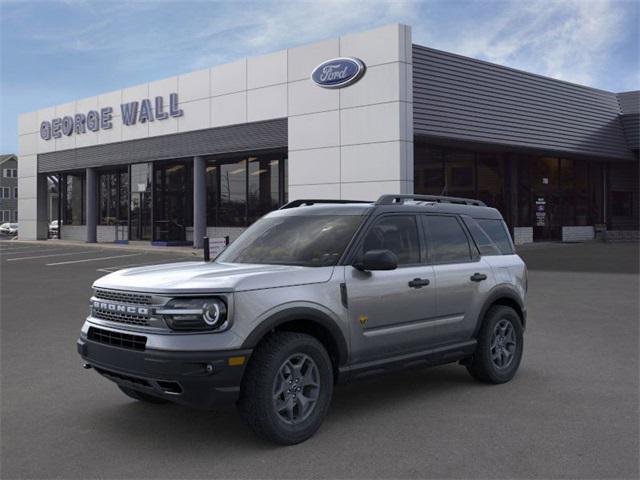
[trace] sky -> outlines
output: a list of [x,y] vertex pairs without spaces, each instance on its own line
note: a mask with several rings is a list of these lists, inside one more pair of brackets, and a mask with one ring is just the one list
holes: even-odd
[[17,153],[17,118],[19,114],[235,60],[396,22],[412,24],[414,43],[452,52],[572,82],[617,92],[640,89],[640,0],[476,0],[388,1],[368,0],[262,1],[258,2],[197,0],[172,1],[164,0],[0,0],[0,153]]

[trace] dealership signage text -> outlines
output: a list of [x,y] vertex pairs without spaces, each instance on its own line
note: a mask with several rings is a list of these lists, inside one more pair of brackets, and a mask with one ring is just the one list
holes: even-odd
[[[69,137],[73,134],[82,134],[88,131],[96,132],[100,130],[107,130],[113,128],[113,107],[104,107],[98,110],[91,110],[86,113],[77,113],[73,116],[69,115],[40,122],[40,135],[42,139],[60,138],[64,135]],[[124,103],[120,105],[121,120],[124,125],[128,126],[140,123],[165,120],[170,117],[179,117],[183,115],[183,110],[178,107],[178,93],[170,93],[168,105],[166,105],[162,96],[156,96],[152,104],[152,99],[144,99],[140,102],[136,101]]]

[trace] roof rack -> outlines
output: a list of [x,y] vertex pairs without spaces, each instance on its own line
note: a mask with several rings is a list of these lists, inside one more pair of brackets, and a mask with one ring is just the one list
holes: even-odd
[[402,203],[401,200],[411,200],[432,202],[441,203],[446,203],[466,205],[477,206],[486,206],[486,204],[479,200],[458,197],[431,195],[422,195],[402,194],[392,195],[394,194],[381,195],[375,203],[377,205],[390,205],[398,203]]
[[278,209],[286,209],[299,207],[304,205],[308,206],[316,204],[350,204],[355,203],[362,204],[366,203],[370,204],[374,202],[368,201],[357,200],[329,199],[300,199],[294,200],[283,205]]

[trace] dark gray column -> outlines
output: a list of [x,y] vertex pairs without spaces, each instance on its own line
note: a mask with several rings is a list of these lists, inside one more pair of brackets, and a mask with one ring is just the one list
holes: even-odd
[[97,177],[95,168],[87,168],[85,178],[86,187],[85,188],[85,204],[86,226],[86,243],[96,243],[97,241],[97,190]]
[[193,164],[193,242],[194,248],[203,248],[203,237],[206,236],[207,215],[206,172],[206,162],[203,157],[195,156]]
[[40,240],[48,239],[48,228],[49,224],[48,213],[48,191],[47,174],[37,174],[37,199],[36,207],[37,211],[36,215],[37,219],[37,229],[36,238]]

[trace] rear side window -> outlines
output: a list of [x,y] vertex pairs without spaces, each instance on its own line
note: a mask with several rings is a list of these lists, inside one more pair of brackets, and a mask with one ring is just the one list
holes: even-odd
[[480,226],[489,237],[500,250],[502,254],[509,255],[514,253],[513,245],[507,229],[503,221],[502,220],[478,219],[477,221]]
[[464,222],[467,226],[471,235],[479,250],[481,255],[502,255],[503,253],[499,248],[483,229],[478,224],[475,220],[469,217],[463,217]]
[[439,264],[446,263],[461,263],[470,261],[472,259],[470,247],[467,236],[457,218],[446,216],[428,216],[424,215],[422,219],[424,223],[430,255],[430,259],[431,263]]
[[398,265],[418,264],[420,261],[420,246],[418,236],[416,221],[414,216],[410,216],[392,215],[394,216],[384,217],[373,225],[364,238],[362,252],[384,249],[392,251],[398,258]]

